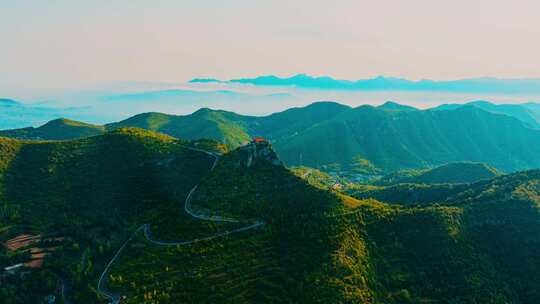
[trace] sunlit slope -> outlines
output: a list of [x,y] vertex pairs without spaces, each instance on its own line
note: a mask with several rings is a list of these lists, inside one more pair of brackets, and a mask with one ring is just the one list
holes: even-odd
[[238,115],[232,112],[220,111],[215,111],[207,109],[201,109],[191,115],[181,116],[170,115],[158,113],[146,113],[135,116],[120,122],[107,125],[107,129],[115,129],[121,127],[137,127],[168,134],[177,138],[190,139],[203,139],[205,138],[217,140],[230,146],[235,147],[250,139],[245,128],[245,120],[249,121],[250,117]]
[[[407,289],[411,296],[432,301],[474,303],[537,303],[540,297],[534,282],[539,278],[540,255],[538,250],[540,231],[540,171],[527,171],[473,184],[441,189],[441,185],[427,186],[412,192],[403,186],[388,188],[384,198],[398,203],[402,199],[410,198],[413,193],[435,193],[418,198],[418,203],[432,205],[427,207],[408,208],[395,206],[403,212],[395,213],[393,217],[380,218],[367,227],[368,236],[373,237],[380,256],[380,268],[384,273],[382,278],[395,287]],[[403,204],[415,204],[414,200]]]

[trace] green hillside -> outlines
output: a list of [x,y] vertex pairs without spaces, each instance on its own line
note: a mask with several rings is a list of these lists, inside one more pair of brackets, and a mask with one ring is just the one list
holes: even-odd
[[175,136],[186,138],[208,137],[227,143],[233,148],[251,136],[262,136],[270,139],[282,160],[289,165],[305,165],[330,171],[341,171],[351,174],[369,175],[409,168],[420,168],[461,161],[483,162],[504,171],[513,171],[540,167],[540,161],[535,156],[540,150],[540,132],[528,128],[513,117],[492,113],[475,106],[467,106],[449,110],[419,110],[393,103],[388,103],[379,107],[364,106],[353,108],[330,102],[319,102],[303,108],[296,108],[263,117],[242,116],[227,112],[204,109],[187,116],[166,116],[155,114],[142,114],[141,117],[150,117],[153,123],[139,123],[129,119],[119,124],[154,129]]
[[236,147],[246,141],[250,141],[250,137],[246,132],[245,125],[251,118],[238,115],[232,112],[220,111],[216,111],[208,109],[200,109],[192,114],[184,116],[177,116],[158,113],[146,113],[135,116],[121,122],[105,125],[109,130],[121,127],[136,127],[163,133],[179,138],[190,139],[200,139],[207,138],[217,140],[232,147]]
[[349,111],[351,107],[332,102],[316,102],[304,107],[293,108],[267,116],[256,118],[250,121],[249,128],[250,134],[258,136],[264,136],[271,140],[275,145],[282,141],[292,140],[302,132],[321,122],[331,119],[345,112]]
[[[239,150],[224,156],[210,177],[203,182],[197,191],[193,204],[195,209],[241,219],[259,219],[266,224],[259,229],[228,237],[216,242],[204,242],[192,247],[157,248],[147,245],[123,258],[113,272],[113,276],[122,277],[122,281],[116,280],[116,288],[125,290],[128,296],[127,303],[139,303],[151,295],[152,300],[165,303],[174,303],[181,300],[192,303],[280,303],[284,302],[310,303],[339,298],[339,287],[331,283],[328,272],[332,271],[332,250],[337,244],[333,236],[338,235],[335,218],[330,215],[345,208],[340,198],[330,193],[310,186],[281,166],[272,164],[267,160],[257,160],[248,166],[249,151]],[[157,257],[160,262],[156,264],[148,264]],[[161,278],[158,285],[153,280],[157,277]]]
[[[406,168],[416,168],[437,165],[450,162],[463,161],[484,162],[499,169],[507,171],[539,167],[538,158],[531,151],[540,151],[540,132],[525,127],[514,118],[489,113],[474,107],[466,107],[448,111],[404,111],[388,113],[369,106],[363,106],[346,112],[333,119],[319,123],[288,142],[276,142],[276,149],[286,163],[293,164],[300,162],[300,155],[304,165],[319,167],[324,164],[336,164],[342,171],[354,167],[356,159],[365,159],[378,168],[388,171]],[[323,137],[324,145],[320,144]]]
[[[125,291],[127,303],[153,302],[174,303],[180,299],[194,303],[408,303],[533,303],[539,299],[540,294],[533,292],[535,283],[519,273],[523,269],[534,279],[540,275],[535,269],[540,261],[537,250],[540,227],[538,210],[539,172],[527,172],[473,185],[450,198],[447,206],[405,207],[368,200],[359,201],[345,196],[311,187],[282,167],[260,162],[248,167],[245,161],[249,155],[241,150],[225,156],[210,177],[203,182],[196,195],[194,205],[200,210],[242,218],[260,218],[267,224],[263,228],[217,242],[200,243],[193,247],[157,248],[138,239],[129,255],[123,257],[112,273],[115,288]],[[495,249],[496,244],[507,244],[500,260]],[[525,264],[512,269],[522,256]],[[515,254],[510,248],[521,247]]]
[[[263,143],[243,147],[220,156],[214,171],[210,169],[215,159],[209,155],[186,147],[207,147],[223,152],[219,146],[210,142],[186,142],[140,129],[119,129],[103,135],[74,141],[52,142],[25,142],[9,139],[0,139],[0,193],[3,219],[0,235],[2,241],[23,232],[67,237],[56,252],[46,260],[45,266],[22,281],[2,281],[2,298],[11,303],[34,303],[63,283],[68,283],[68,299],[74,303],[104,303],[108,301],[96,290],[98,277],[117,249],[141,224],[150,223],[152,237],[161,240],[199,240],[185,245],[157,245],[148,240],[148,235],[139,230],[113,264],[104,284],[109,291],[126,297],[121,303],[405,303],[537,303],[540,299],[535,285],[540,276],[540,171],[527,171],[470,184],[421,185],[429,195],[413,200],[398,187],[387,194],[388,205],[364,195],[360,200],[313,185],[303,171],[292,172],[282,165],[270,145]],[[199,183],[192,195],[191,207],[196,213],[237,219],[238,223],[222,223],[196,218],[185,212],[183,204],[188,192]],[[209,236],[245,227],[259,222],[259,227],[205,240]],[[0,261],[9,264],[23,258],[6,253],[2,246]],[[314,178],[325,177],[324,173],[314,171]]]
[[[95,288],[99,276],[105,264],[120,245],[135,228],[143,223],[151,223],[157,232],[164,231],[163,236],[175,238],[178,233],[214,231],[216,225],[195,222],[188,216],[181,217],[180,207],[176,204],[177,196],[184,197],[192,186],[206,174],[213,161],[209,155],[185,148],[189,145],[200,147],[210,147],[210,142],[183,142],[168,136],[139,129],[120,129],[103,135],[79,140],[56,142],[25,142],[0,138],[0,209],[3,217],[0,223],[0,242],[21,234],[35,234],[64,237],[65,241],[54,245],[59,247],[39,271],[34,271],[29,280],[2,282],[1,299],[11,299],[5,303],[38,303],[42,297],[56,288],[61,280],[70,286],[69,299],[75,303],[99,303]],[[0,260],[2,268],[20,261],[20,254],[7,253],[1,245]],[[214,142],[215,149],[221,150]]]
[[[467,197],[467,200],[475,200],[479,197],[485,198],[487,194],[507,195],[507,199],[517,188],[527,189],[526,184],[534,185],[539,171],[525,171],[507,175],[499,175],[495,178],[491,179],[486,179],[470,184],[413,184],[409,183],[393,184],[386,186],[360,186],[347,189],[347,193],[359,199],[373,199],[399,205],[432,205],[436,204],[451,205],[461,204]],[[537,198],[535,193],[537,189],[533,188],[533,192],[529,193],[534,201]]]
[[540,110],[539,105],[534,103],[518,104],[495,104],[485,101],[474,101],[464,105],[456,104],[446,104],[439,106],[434,109],[439,110],[444,110],[455,109],[464,106],[474,106],[484,110],[492,113],[505,115],[513,117],[521,121],[529,127],[536,128],[536,129],[540,128]]
[[423,184],[459,183],[470,183],[485,179],[491,179],[501,174],[494,168],[482,163],[464,162],[458,162],[456,163],[450,163],[432,169],[399,171],[385,176],[375,181],[374,184],[379,185],[388,185],[404,183]]
[[528,110],[530,114],[536,121],[540,123],[540,103],[536,103],[531,102],[522,104],[520,105],[522,106]]
[[[292,109],[262,117],[246,116],[224,111],[201,109],[192,114],[179,116],[156,113],[144,113],[120,122],[100,127],[83,125],[76,128],[66,123],[56,128],[43,128],[42,133],[29,129],[40,136],[27,136],[48,139],[61,139],[90,135],[122,127],[138,127],[167,134],[176,138],[195,139],[207,138],[219,141],[231,148],[240,146],[252,137],[260,136],[269,139],[282,160],[289,166],[308,166],[358,179],[404,169],[416,169],[439,166],[443,164],[455,162],[481,162],[505,172],[510,172],[540,167],[540,160],[537,156],[540,152],[540,130],[531,128],[515,115],[503,114],[501,109],[508,109],[500,105],[493,105],[499,112],[477,104],[441,107],[431,110],[420,110],[390,102],[378,107],[364,106],[353,108],[331,102],[318,102],[305,107]],[[3,136],[16,137],[13,133],[30,133],[27,129],[3,132]]]
[[105,130],[104,126],[93,125],[66,119],[57,119],[51,121],[40,127],[36,128],[31,127],[20,129],[8,130],[0,131],[0,136],[20,139],[39,140],[65,140],[83,138],[103,134]]
[[[431,303],[535,303],[540,295],[533,291],[535,283],[520,274],[521,269],[534,279],[540,275],[535,269],[540,262],[537,252],[539,230],[537,197],[540,172],[529,172],[475,185],[453,198],[449,206],[403,208],[368,200],[360,201],[308,187],[281,167],[258,164],[249,168],[242,167],[241,151],[227,156],[209,179],[204,182],[197,196],[197,207],[233,216],[263,218],[267,224],[265,228],[214,244],[199,244],[193,248],[153,248],[141,241],[139,249],[123,259],[115,270],[116,288],[123,289],[129,295],[126,303],[138,303],[145,300],[172,304],[179,299],[195,303],[284,303]],[[495,248],[499,243],[507,246],[499,259]],[[510,246],[520,246],[518,252],[513,253]],[[525,257],[525,265],[518,265],[520,257]]]
[[428,205],[438,203],[445,204],[448,198],[454,194],[464,191],[470,187],[466,184],[436,184],[432,185],[422,184],[394,184],[396,185],[382,186],[362,186],[352,187],[346,190],[347,193],[352,196],[359,199],[373,199],[391,204],[411,206],[420,205]]

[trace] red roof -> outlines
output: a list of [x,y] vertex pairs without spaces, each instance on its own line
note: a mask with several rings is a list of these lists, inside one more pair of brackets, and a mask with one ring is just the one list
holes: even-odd
[[260,137],[255,137],[254,139],[253,137],[253,142],[258,143],[262,142],[266,142],[266,140],[264,138]]

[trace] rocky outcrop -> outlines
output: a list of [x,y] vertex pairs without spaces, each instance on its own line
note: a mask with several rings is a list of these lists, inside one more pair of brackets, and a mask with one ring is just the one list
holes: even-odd
[[272,148],[270,142],[260,142],[256,143],[250,143],[241,147],[240,150],[246,153],[245,164],[247,167],[251,167],[260,161],[264,161],[269,163],[275,166],[283,166],[283,162],[280,160],[275,152]]

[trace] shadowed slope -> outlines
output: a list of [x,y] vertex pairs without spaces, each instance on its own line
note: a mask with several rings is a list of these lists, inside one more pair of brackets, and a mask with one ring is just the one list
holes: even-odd
[[[94,287],[104,264],[135,227],[143,223],[151,223],[155,234],[160,233],[163,239],[176,239],[182,233],[188,233],[193,236],[215,231],[218,225],[210,224],[199,226],[187,217],[178,219],[181,209],[176,203],[177,199],[186,195],[193,183],[199,180],[206,174],[213,161],[208,155],[185,148],[186,145],[210,147],[210,142],[192,142],[180,141],[169,136],[139,129],[120,129],[102,135],[74,141],[50,142],[25,142],[0,138],[0,208],[8,207],[17,211],[14,215],[2,220],[0,241],[21,233],[49,234],[63,236],[65,240],[50,259],[46,259],[43,268],[35,271],[31,279],[12,285],[7,285],[2,294],[17,303],[36,302],[55,288],[53,283],[60,279],[70,284],[69,299],[77,303],[99,303]],[[219,146],[214,143],[215,149],[219,151]],[[1,263],[10,263],[9,259]],[[25,288],[28,292],[20,293]]]

